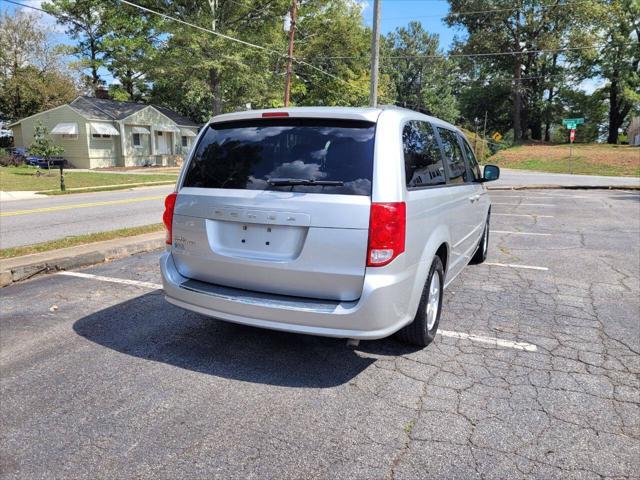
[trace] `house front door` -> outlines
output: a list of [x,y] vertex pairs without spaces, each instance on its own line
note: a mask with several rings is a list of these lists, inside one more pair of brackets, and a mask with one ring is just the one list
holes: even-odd
[[158,154],[169,154],[171,153],[169,149],[170,141],[169,137],[170,133],[169,132],[157,131],[156,134],[156,150]]

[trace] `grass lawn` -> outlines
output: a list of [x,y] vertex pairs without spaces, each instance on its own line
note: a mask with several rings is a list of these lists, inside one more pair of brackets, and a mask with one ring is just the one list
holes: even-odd
[[501,167],[557,173],[567,173],[612,176],[640,176],[640,147],[592,144],[577,144],[573,146],[573,160],[569,156],[569,145],[555,145],[531,144],[513,147],[499,152],[493,156],[488,158],[485,163],[497,165]]
[[[178,175],[172,173],[164,174],[123,174],[88,172],[75,172],[71,169],[64,172],[66,189],[86,187],[97,187],[127,184],[135,184],[166,181],[167,183],[174,182]],[[38,169],[34,167],[22,166],[18,167],[0,167],[0,191],[36,191],[59,190],[60,183],[59,170],[51,170],[51,174],[44,169],[39,177],[34,174]]]
[[69,247],[126,237],[160,231],[164,228],[163,224],[154,224],[139,227],[125,228],[111,231],[67,237],[61,239],[30,245],[10,248],[0,249],[0,258],[9,258],[37,253]]

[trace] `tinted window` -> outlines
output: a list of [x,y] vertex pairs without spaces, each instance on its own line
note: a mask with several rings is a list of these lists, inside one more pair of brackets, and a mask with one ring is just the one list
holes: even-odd
[[407,187],[411,188],[425,186],[441,185],[446,183],[443,166],[441,153],[432,126],[426,122],[412,121],[404,125],[403,134],[403,141],[405,168]]
[[459,144],[456,133],[448,129],[438,128],[439,133],[442,141],[444,153],[447,162],[449,173],[450,183],[463,183],[468,181],[466,168],[463,153]]
[[478,180],[482,178],[479,166],[473,151],[467,141],[463,137],[462,142],[471,172],[474,180]]
[[[184,183],[185,187],[294,191],[298,192],[367,195],[371,194],[375,124],[367,122],[313,119],[276,118],[214,124],[210,125],[198,145],[196,152],[187,169]],[[268,179],[295,179],[337,181],[344,182],[339,186],[300,185],[294,186],[273,186],[268,183]]]

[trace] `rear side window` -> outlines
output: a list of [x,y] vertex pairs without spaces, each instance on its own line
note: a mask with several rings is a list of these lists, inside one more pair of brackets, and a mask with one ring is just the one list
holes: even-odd
[[473,180],[477,180],[481,179],[482,175],[481,174],[479,165],[477,161],[474,153],[466,139],[462,138],[462,142],[471,172],[472,176],[473,176]]
[[[273,118],[211,124],[203,136],[187,169],[183,186],[188,187],[286,191],[334,194],[370,195],[372,185],[375,124],[369,122],[315,119]],[[299,180],[330,181],[335,185],[273,185],[268,182],[287,180]]]
[[403,145],[407,188],[414,188],[438,185],[442,185],[446,183],[441,153],[437,142],[433,128],[429,123],[418,121],[410,121],[403,127]]
[[446,159],[449,172],[449,183],[455,184],[469,182],[463,153],[457,138],[457,134],[450,130],[442,128],[437,128],[442,142],[444,154]]

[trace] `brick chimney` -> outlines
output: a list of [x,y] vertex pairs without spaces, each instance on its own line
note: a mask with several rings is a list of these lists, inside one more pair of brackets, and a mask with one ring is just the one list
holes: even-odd
[[109,99],[110,97],[109,92],[107,88],[103,86],[98,86],[95,91],[95,97],[101,99]]

